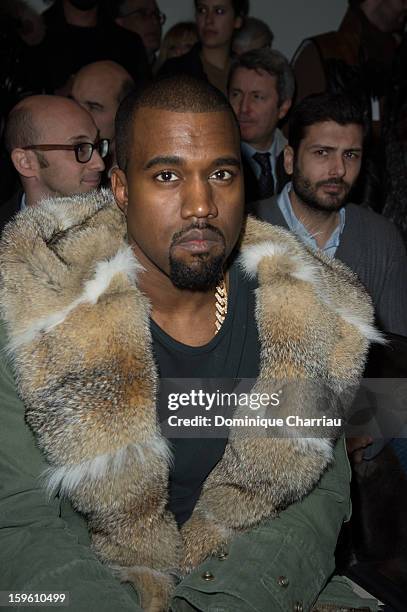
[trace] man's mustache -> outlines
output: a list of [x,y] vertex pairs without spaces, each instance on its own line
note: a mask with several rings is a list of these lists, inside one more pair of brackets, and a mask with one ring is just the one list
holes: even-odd
[[341,178],[333,178],[331,179],[317,182],[315,186],[319,187],[327,185],[339,185],[349,189],[350,185],[348,183]]
[[198,223],[194,223],[180,231],[175,233],[172,238],[170,247],[175,246],[178,242],[182,241],[182,237],[192,230],[203,230],[212,232],[222,239],[223,244],[226,243],[224,235],[221,230],[205,222],[201,223],[197,222]]

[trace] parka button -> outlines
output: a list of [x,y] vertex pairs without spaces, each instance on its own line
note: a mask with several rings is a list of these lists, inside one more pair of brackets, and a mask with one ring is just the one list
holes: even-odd
[[279,576],[277,580],[278,585],[285,588],[288,587],[289,583],[289,579],[285,576]]
[[303,612],[303,606],[302,602],[296,602],[294,606],[294,612]]
[[215,579],[214,575],[211,572],[207,571],[202,575],[202,579],[206,581],[211,581]]

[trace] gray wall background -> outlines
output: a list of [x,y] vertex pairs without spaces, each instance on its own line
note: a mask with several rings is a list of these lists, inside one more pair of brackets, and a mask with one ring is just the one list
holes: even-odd
[[[346,10],[348,4],[348,0],[250,0],[250,14],[266,21],[273,31],[275,35],[274,47],[282,52],[290,59],[301,41],[308,36],[336,29],[340,22]],[[167,16],[166,28],[181,20],[193,19],[193,0],[157,0],[161,9]]]
[[[251,9],[250,14],[266,21],[275,34],[275,48],[280,50],[290,59],[301,41],[308,36],[336,29],[339,24],[348,4],[347,0],[250,0]],[[167,16],[166,29],[178,21],[193,19],[194,15],[193,9],[194,5],[193,0],[157,0],[159,7]],[[43,0],[28,0],[29,4],[40,10],[43,6]]]

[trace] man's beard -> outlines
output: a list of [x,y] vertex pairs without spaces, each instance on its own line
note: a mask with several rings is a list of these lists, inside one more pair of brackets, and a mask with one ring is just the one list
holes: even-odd
[[[340,178],[334,178],[327,180],[312,183],[302,174],[297,165],[295,164],[292,179],[293,189],[299,200],[312,209],[320,212],[329,213],[339,211],[345,204],[346,199],[352,186]],[[337,195],[327,194],[323,198],[318,195],[318,189],[325,185],[342,185],[343,191]]]
[[[226,246],[224,237],[221,231],[215,227],[208,224],[193,224],[185,230],[174,235],[172,240],[169,254],[170,274],[170,278],[175,287],[182,289],[187,289],[193,291],[207,291],[216,287],[223,277],[223,267],[225,259]],[[222,253],[212,256],[208,253],[198,253],[193,256],[194,260],[194,265],[187,264],[173,256],[171,252],[171,248],[177,243],[181,236],[192,229],[210,230],[217,234],[222,240],[223,246]]]

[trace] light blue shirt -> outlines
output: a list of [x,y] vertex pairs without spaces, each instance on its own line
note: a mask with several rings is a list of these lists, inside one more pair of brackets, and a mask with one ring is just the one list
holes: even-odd
[[294,233],[306,244],[315,250],[319,250],[330,257],[334,257],[340,242],[340,238],[345,225],[345,209],[343,206],[339,211],[339,223],[322,249],[318,246],[314,237],[297,218],[294,213],[289,196],[293,184],[289,182],[277,198],[277,203],[290,230]]
[[246,142],[242,142],[241,146],[243,154],[251,167],[257,179],[260,177],[261,171],[260,165],[253,159],[253,155],[258,152],[265,153],[270,152],[270,161],[271,169],[275,185],[277,185],[276,164],[277,159],[283,150],[287,143],[287,141],[282,132],[277,128],[274,135],[273,143],[268,151],[259,151]]

